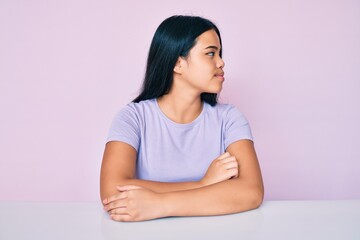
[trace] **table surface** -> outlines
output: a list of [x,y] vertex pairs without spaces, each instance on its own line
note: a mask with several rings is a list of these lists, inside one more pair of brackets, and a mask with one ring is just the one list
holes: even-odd
[[265,201],[262,206],[258,209],[241,213],[222,216],[198,217],[172,217],[142,222],[126,223],[112,221],[102,209],[101,202],[70,202],[66,203],[36,202],[0,202],[0,240],[18,239],[122,239],[205,239],[302,239],[324,239],[328,240],[335,239],[360,239],[360,200],[343,200],[341,201]]

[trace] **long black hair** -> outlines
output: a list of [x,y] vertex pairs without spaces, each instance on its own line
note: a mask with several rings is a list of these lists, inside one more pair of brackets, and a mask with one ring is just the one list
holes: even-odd
[[[132,101],[135,102],[160,97],[169,92],[173,82],[173,69],[179,57],[187,57],[191,48],[195,45],[197,37],[206,31],[214,29],[219,37],[221,49],[222,45],[220,33],[216,25],[209,20],[196,16],[189,16],[175,15],[164,20],[157,29],[152,40],[148,55],[146,71],[141,93]],[[201,100],[206,102],[213,106],[217,104],[217,94],[211,93],[201,93]],[[220,58],[222,55],[222,50],[220,51]]]

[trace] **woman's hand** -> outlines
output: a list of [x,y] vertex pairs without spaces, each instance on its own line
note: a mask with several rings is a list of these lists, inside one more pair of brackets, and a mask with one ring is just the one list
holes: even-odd
[[117,187],[119,193],[112,196],[103,200],[104,208],[110,215],[113,220],[118,221],[140,221],[158,218],[165,217],[162,201],[162,193],[157,193],[146,188],[135,186],[128,185],[126,186]]
[[237,177],[239,172],[238,167],[239,169],[238,163],[235,157],[230,155],[230,153],[226,152],[220,156],[211,163],[205,175],[200,182],[204,185],[206,186],[212,184],[224,181],[234,177]]

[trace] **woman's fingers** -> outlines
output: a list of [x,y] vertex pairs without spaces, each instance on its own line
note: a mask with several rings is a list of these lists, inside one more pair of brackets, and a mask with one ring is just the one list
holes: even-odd
[[103,200],[103,204],[108,204],[119,199],[123,199],[127,197],[127,191],[136,189],[140,189],[141,187],[136,186],[132,185],[127,185],[123,186],[119,186],[115,187],[120,191],[120,193],[113,195]]
[[111,214],[110,216],[112,220],[123,222],[127,222],[132,221],[132,217],[130,215],[126,214]]
[[225,152],[213,161],[208,168],[208,169],[205,175],[201,180],[201,183],[206,186],[212,184],[224,181],[238,176],[239,170],[239,166],[235,156],[232,156],[229,152]]
[[223,168],[227,170],[227,176],[229,176],[229,178],[236,177],[238,176],[239,168],[238,162],[234,156],[231,156],[220,160],[218,160],[221,164]]
[[234,156],[230,156],[222,159],[218,159],[218,161],[224,164],[224,163],[233,162],[237,162],[235,157]]
[[224,167],[227,169],[238,168],[238,163],[235,161],[236,162],[232,161],[230,162],[224,163]]
[[227,169],[234,168],[238,168],[238,163],[235,157],[233,156],[232,156],[219,160],[218,161],[219,163]]
[[129,214],[128,209],[125,207],[118,207],[120,208],[115,208],[109,211],[109,214],[112,215],[122,215]]
[[235,179],[238,175],[238,169],[236,168],[231,168],[233,169],[229,169],[228,172],[229,179],[235,177]]
[[229,152],[226,152],[224,153],[217,158],[218,160],[222,160],[223,159],[231,156]]
[[119,208],[125,208],[127,205],[126,199],[119,199],[119,200],[112,202],[104,206],[104,209],[110,213],[113,210]]
[[123,192],[121,192],[111,196],[103,200],[103,204],[108,204],[117,200],[121,199],[125,199],[127,196],[127,192],[125,191]]

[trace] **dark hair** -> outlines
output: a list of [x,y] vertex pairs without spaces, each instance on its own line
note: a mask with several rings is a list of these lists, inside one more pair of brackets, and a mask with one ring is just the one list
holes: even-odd
[[[154,35],[149,51],[145,76],[141,92],[133,101],[134,102],[160,97],[169,92],[173,82],[173,69],[179,57],[187,57],[191,48],[195,45],[197,37],[203,33],[211,29],[215,30],[219,38],[221,47],[221,38],[220,33],[215,24],[208,20],[197,16],[185,16],[177,15],[165,19],[158,27]],[[201,100],[206,102],[213,106],[217,104],[217,94],[211,93],[201,93]],[[220,50],[220,56],[222,56],[222,50]]]

